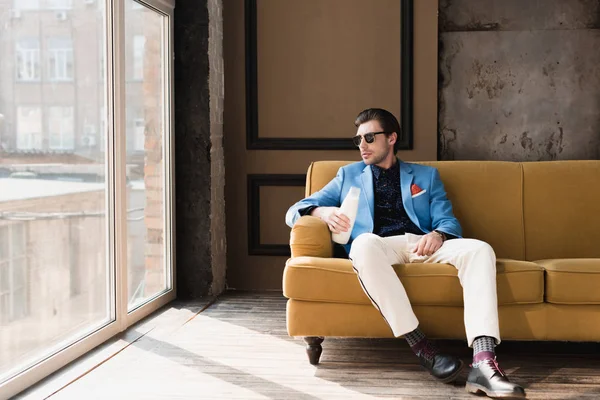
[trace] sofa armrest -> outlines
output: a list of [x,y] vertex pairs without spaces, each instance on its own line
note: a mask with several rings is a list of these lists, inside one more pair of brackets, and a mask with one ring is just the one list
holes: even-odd
[[320,219],[316,217],[306,215],[299,218],[292,228],[290,238],[291,257],[309,256],[329,258],[333,256],[333,248],[331,238],[331,234],[327,224]]

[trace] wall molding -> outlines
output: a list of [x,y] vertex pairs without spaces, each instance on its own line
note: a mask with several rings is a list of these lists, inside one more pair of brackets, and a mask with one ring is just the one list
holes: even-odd
[[[350,150],[356,149],[350,138],[259,138],[258,103],[258,92],[257,33],[257,0],[245,0],[245,49],[246,67],[245,71],[246,89],[246,148],[250,150]],[[413,146],[413,6],[414,0],[399,0],[401,5],[401,98],[400,123],[403,135],[400,139],[399,150],[411,150]]]
[[306,178],[306,174],[247,174],[247,206],[248,226],[247,230],[248,240],[248,255],[255,255],[280,256],[291,256],[289,244],[264,244],[260,243],[260,186],[305,186]]

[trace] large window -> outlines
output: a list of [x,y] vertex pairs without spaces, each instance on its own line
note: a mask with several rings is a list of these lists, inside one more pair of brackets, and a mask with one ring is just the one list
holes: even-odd
[[48,69],[49,79],[53,81],[69,81],[73,79],[73,50],[71,38],[50,38],[48,41]]
[[[17,0],[0,3],[0,84],[0,104],[0,156],[2,160],[0,175],[0,398],[8,398],[108,339],[175,298],[173,283],[171,202],[172,190],[172,7],[164,6],[172,0],[146,0],[151,6],[129,0],[117,1],[97,0],[93,3],[64,0]],[[59,13],[68,15],[66,20],[56,19]]]
[[22,81],[40,81],[40,55],[39,38],[22,38],[17,41],[16,46],[16,66],[15,71],[17,80]]

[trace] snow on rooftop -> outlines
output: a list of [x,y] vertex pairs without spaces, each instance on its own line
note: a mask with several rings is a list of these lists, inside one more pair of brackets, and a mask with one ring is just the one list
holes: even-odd
[[53,180],[29,179],[0,178],[0,202],[4,202],[65,195],[79,193],[95,191],[101,191],[105,189],[105,183],[78,182]]

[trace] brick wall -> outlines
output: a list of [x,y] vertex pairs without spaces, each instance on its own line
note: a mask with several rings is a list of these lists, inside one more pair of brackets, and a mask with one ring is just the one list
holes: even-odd
[[[176,192],[175,200],[176,224],[176,257],[177,291],[179,299],[192,299],[218,293],[220,288],[224,286],[222,278],[225,272],[224,258],[225,236],[220,232],[224,227],[223,198],[222,193],[223,179],[219,180],[218,176],[223,176],[222,119],[217,119],[222,113],[222,100],[211,94],[210,77],[219,86],[222,64],[214,63],[209,55],[209,26],[219,33],[218,18],[209,19],[209,0],[178,0],[175,11],[175,146]],[[214,41],[210,47],[214,54],[220,52],[220,40],[215,32]],[[211,1],[212,13],[219,15],[221,1]],[[211,111],[215,117],[211,119]]]

